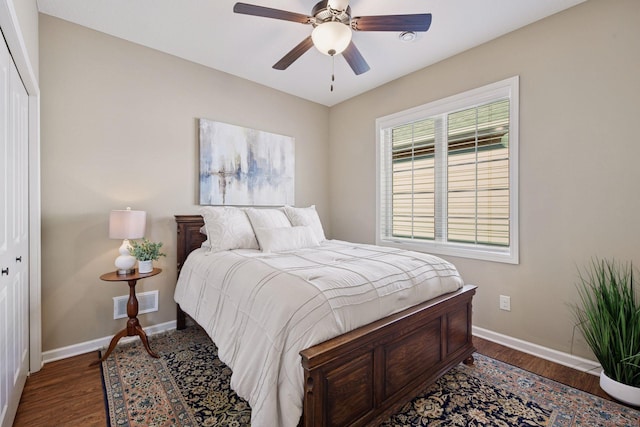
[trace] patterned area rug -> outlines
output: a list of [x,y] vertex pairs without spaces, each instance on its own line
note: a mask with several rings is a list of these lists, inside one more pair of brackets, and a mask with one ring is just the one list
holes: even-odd
[[[250,426],[250,408],[246,401],[236,395],[229,387],[231,370],[218,359],[216,347],[199,327],[190,327],[183,331],[173,331],[149,337],[151,346],[162,357],[158,359],[151,358],[138,340],[118,347],[102,365],[103,378],[109,423],[111,427],[122,426]],[[475,354],[476,364],[470,367],[461,364],[445,375],[382,424],[384,427],[409,426],[616,426],[639,427],[640,412],[580,391],[479,354]]]

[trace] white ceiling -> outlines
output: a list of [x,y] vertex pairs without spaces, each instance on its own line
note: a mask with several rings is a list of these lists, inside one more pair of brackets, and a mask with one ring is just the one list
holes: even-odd
[[[44,13],[271,87],[324,105],[331,106],[376,87],[582,2],[583,0],[399,0],[390,1],[351,0],[352,16],[423,13],[431,13],[433,17],[430,29],[411,43],[400,41],[396,32],[353,32],[353,41],[371,67],[369,72],[356,76],[341,56],[336,57],[334,91],[330,93],[331,58],[312,48],[284,71],[273,70],[272,65],[312,32],[310,25],[232,13],[235,0],[37,0],[39,12]],[[247,3],[310,15],[316,0],[242,0]]]

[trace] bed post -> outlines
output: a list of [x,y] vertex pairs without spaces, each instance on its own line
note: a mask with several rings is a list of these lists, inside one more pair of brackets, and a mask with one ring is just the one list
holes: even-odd
[[179,304],[177,304],[176,329],[178,330],[182,330],[186,328],[186,316],[185,312],[181,309]]

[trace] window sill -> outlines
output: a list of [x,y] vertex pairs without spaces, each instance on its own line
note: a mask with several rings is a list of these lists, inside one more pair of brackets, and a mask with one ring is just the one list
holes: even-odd
[[436,255],[452,256],[457,257],[512,264],[519,264],[519,259],[517,251],[513,248],[497,248],[489,246],[482,246],[470,247],[466,245],[449,243],[425,242],[421,241],[419,242],[408,239],[382,239],[378,237],[376,240],[376,245],[393,247]]

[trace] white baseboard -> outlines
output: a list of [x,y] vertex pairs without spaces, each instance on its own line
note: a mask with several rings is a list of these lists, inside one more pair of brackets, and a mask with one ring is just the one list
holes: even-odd
[[[82,354],[107,348],[113,336],[109,336],[97,339],[56,349],[43,352],[42,355],[42,359],[43,363],[47,363],[66,358]],[[143,328],[149,336],[162,332],[168,331],[176,328],[176,320]],[[139,338],[136,335],[131,337],[125,337],[120,340],[119,343],[125,343]]]
[[546,360],[570,367],[577,370],[599,376],[601,371],[601,367],[597,362],[579,357],[571,354],[562,352],[498,333],[485,329],[474,326],[472,328],[472,334],[479,337],[505,346],[529,354],[539,357]]

